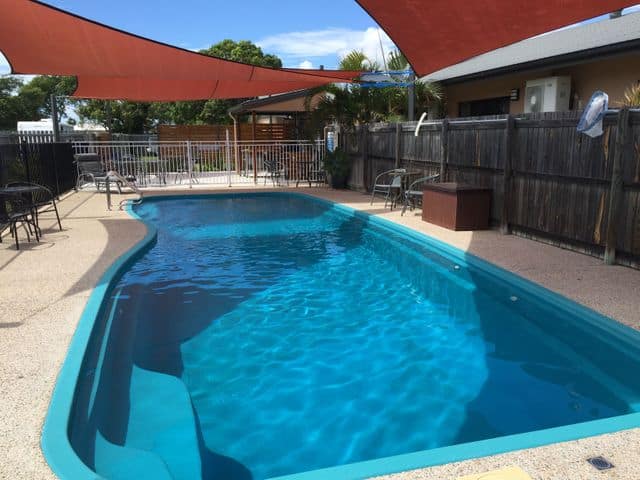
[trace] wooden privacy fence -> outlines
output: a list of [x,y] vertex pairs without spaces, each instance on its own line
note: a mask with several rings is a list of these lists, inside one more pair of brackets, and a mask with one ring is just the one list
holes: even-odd
[[[227,130],[231,139],[234,139],[234,125],[159,125],[158,130],[159,140],[162,141],[225,141]],[[295,138],[295,126],[292,124],[256,124],[254,130],[254,125],[246,123],[239,123],[237,127],[238,132],[238,140],[244,141],[257,140],[261,141],[282,140],[291,140]]]
[[594,255],[604,255],[607,261],[640,266],[640,111],[609,112],[604,119],[604,134],[593,139],[576,131],[580,112],[566,112],[432,121],[422,126],[418,138],[413,135],[417,123],[364,125],[343,136],[344,146],[352,159],[351,188],[369,192],[376,173],[395,167],[409,167],[427,174],[441,173],[442,180],[472,183],[490,187],[493,191],[491,215],[492,224],[500,226],[502,231],[534,237]]

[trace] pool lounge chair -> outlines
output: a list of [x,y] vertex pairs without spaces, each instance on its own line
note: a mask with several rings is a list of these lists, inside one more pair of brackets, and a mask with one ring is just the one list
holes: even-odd
[[438,174],[422,177],[417,179],[412,182],[404,193],[404,200],[401,215],[403,215],[408,207],[412,211],[418,202],[422,199],[423,191],[423,186],[427,183],[435,182],[441,176]]
[[[77,175],[76,190],[79,190],[87,181],[93,183],[98,191],[100,191],[100,185],[106,185],[107,179],[107,173],[98,155],[93,153],[84,153],[82,154],[75,154],[74,157],[77,168]],[[120,194],[121,192],[121,182],[116,178],[110,178],[109,181],[115,183]]]

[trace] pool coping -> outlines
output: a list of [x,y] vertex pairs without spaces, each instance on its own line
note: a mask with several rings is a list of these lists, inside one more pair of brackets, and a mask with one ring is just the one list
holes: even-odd
[[[125,210],[134,219],[144,224],[147,229],[146,236],[117,259],[104,273],[91,293],[75,331],[56,382],[42,432],[41,446],[49,466],[60,478],[102,478],[78,458],[68,439],[68,427],[77,382],[89,338],[103,305],[103,301],[110,288],[126,268],[155,244],[158,230],[137,215],[129,202]],[[563,426],[376,459],[276,477],[269,480],[318,480],[328,478],[356,479],[406,471],[535,447],[640,427],[640,412]],[[187,198],[285,195],[303,197],[329,206],[347,215],[362,219],[368,223],[389,229],[426,244],[455,261],[496,276],[535,296],[543,295],[554,304],[581,316],[587,321],[616,335],[640,342],[640,332],[507,270],[426,234],[384,218],[329,200],[312,195],[295,192],[279,191],[275,192],[251,191],[253,192],[153,195],[144,198],[150,200],[164,200]]]

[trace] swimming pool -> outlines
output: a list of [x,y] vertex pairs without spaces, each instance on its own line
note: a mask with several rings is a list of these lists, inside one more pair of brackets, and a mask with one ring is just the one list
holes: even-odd
[[90,300],[73,341],[55,391],[43,435],[43,449],[53,469],[64,478],[130,478],[270,478],[291,475],[297,478],[358,478],[596,434],[640,425],[639,334],[576,304],[434,240],[385,221],[300,194],[261,193],[148,199],[133,212],[148,224],[151,232],[139,248],[111,268]]

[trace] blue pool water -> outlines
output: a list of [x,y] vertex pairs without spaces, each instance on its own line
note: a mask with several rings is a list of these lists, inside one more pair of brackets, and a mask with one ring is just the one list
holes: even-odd
[[157,243],[128,269],[110,292],[96,322],[77,383],[69,430],[72,447],[87,466],[108,478],[166,478],[263,479],[621,415],[640,410],[639,349],[622,334],[586,320],[582,308],[562,307],[425,242],[302,195],[270,194],[147,200],[135,212],[158,230]]

